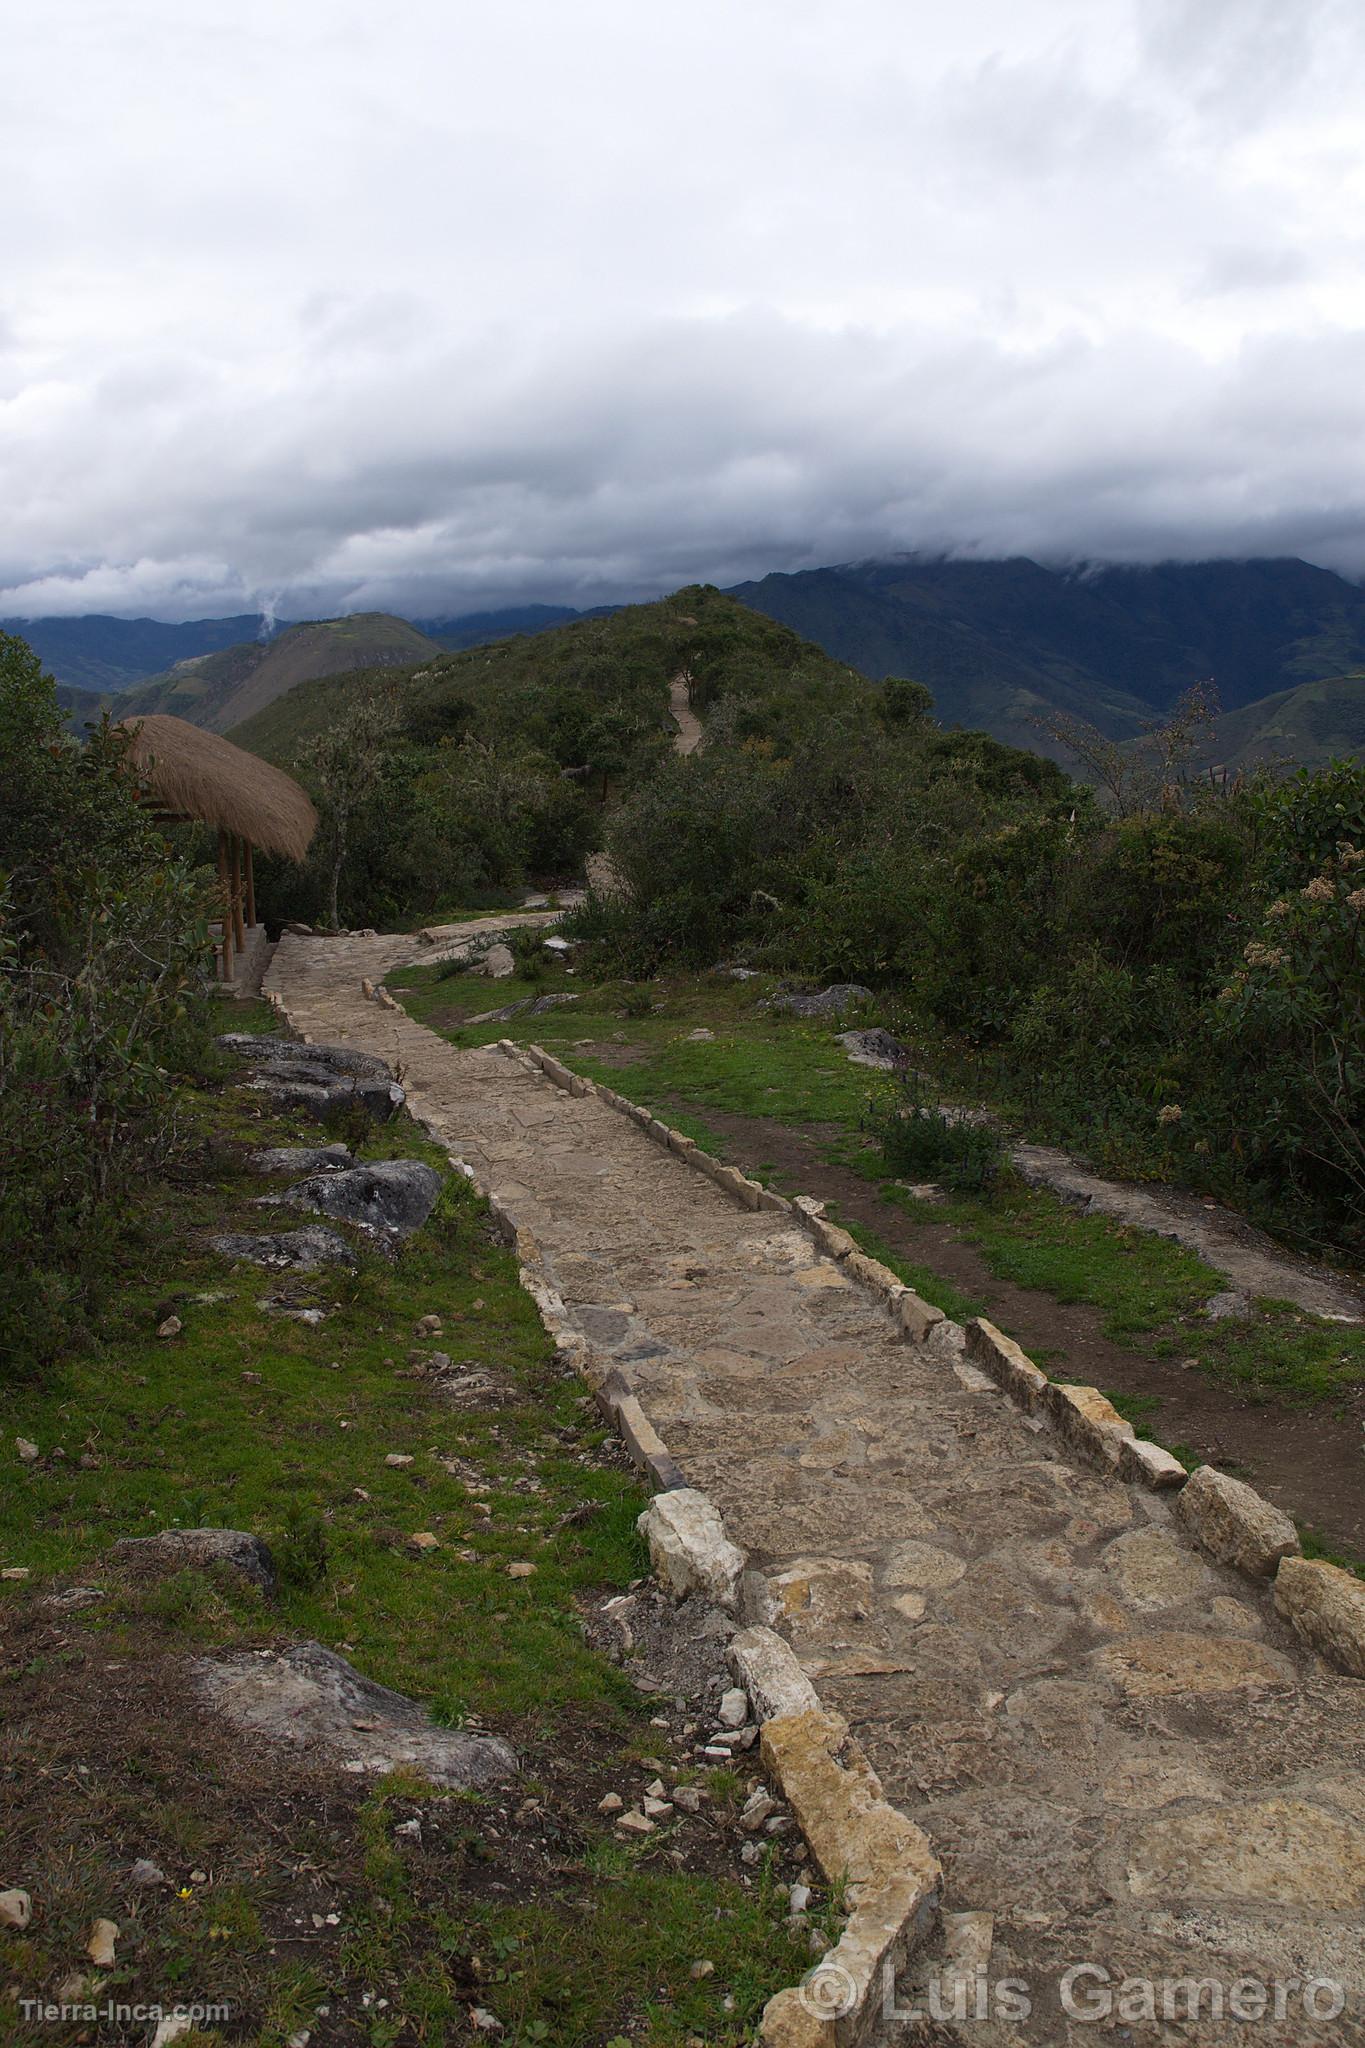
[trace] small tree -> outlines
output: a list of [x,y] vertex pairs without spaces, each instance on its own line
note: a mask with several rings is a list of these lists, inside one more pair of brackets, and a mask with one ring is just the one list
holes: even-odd
[[379,788],[398,717],[398,709],[391,690],[369,692],[352,705],[332,726],[313,741],[300,762],[310,772],[318,800],[327,889],[327,914],[331,929],[339,929],[338,905],[340,880],[357,817]]
[[888,677],[884,679],[882,700],[879,709],[883,722],[892,726],[912,725],[929,719],[933,711],[934,701],[930,688],[925,684],[902,677]]
[[1113,814],[1122,819],[1157,808],[1178,808],[1180,783],[1200,738],[1212,734],[1220,705],[1212,681],[1195,683],[1180,696],[1166,720],[1147,723],[1140,738],[1115,741],[1086,720],[1059,713],[1037,718],[1032,724],[1081,762],[1093,782],[1105,792]]
[[123,734],[104,720],[83,749],[62,734],[54,684],[25,642],[0,634],[0,995],[0,1240],[7,1252],[0,1280],[0,1379],[61,1350],[116,1261],[122,1193],[167,1159],[177,1140],[176,1094],[168,1078],[194,1059],[203,1026],[210,960],[204,879],[169,855],[164,833],[140,804]]

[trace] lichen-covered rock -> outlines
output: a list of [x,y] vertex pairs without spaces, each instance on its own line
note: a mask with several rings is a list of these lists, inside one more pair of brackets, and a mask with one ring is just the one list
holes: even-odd
[[356,1102],[379,1120],[388,1119],[404,1101],[406,1097],[385,1060],[348,1045],[303,1045],[283,1038],[229,1032],[216,1041],[222,1049],[250,1063],[254,1071],[247,1085],[284,1107],[304,1108],[320,1115]]
[[433,1726],[420,1705],[362,1676],[344,1659],[315,1642],[303,1642],[282,1652],[260,1651],[198,1662],[194,1678],[200,1694],[239,1729],[302,1748],[356,1774],[384,1773],[404,1765],[439,1785],[452,1788],[489,1788],[510,1782],[517,1774],[516,1754],[501,1739]]
[[424,1224],[438,1199],[441,1186],[440,1176],[425,1163],[407,1158],[360,1164],[341,1170],[316,1174],[286,1190],[278,1199],[292,1206],[307,1209],[383,1233],[407,1237]]
[[1258,1577],[1273,1577],[1281,1558],[1299,1552],[1298,1535],[1290,1518],[1246,1484],[1207,1465],[1195,1471],[1177,1497],[1174,1512],[1181,1524],[1219,1561]]
[[515,957],[507,945],[499,943],[489,948],[470,970],[473,974],[492,979],[505,979],[514,975],[516,966]]
[[1288,1555],[1281,1560],[1276,1575],[1274,1593],[1276,1608],[1303,1640],[1343,1672],[1365,1679],[1365,1584],[1352,1573],[1327,1562]]
[[336,1144],[316,1147],[291,1147],[287,1146],[263,1148],[251,1154],[249,1162],[254,1172],[267,1176],[279,1174],[309,1175],[335,1171],[353,1165],[353,1156],[345,1145]]
[[220,1565],[230,1568],[268,1593],[275,1587],[275,1570],[271,1551],[261,1538],[247,1531],[220,1528],[166,1529],[150,1536],[120,1539],[114,1546],[114,1554],[134,1562],[149,1560],[166,1563],[171,1569]]
[[393,1078],[391,1069],[381,1057],[352,1046],[328,1044],[306,1044],[280,1036],[228,1033],[220,1035],[216,1042],[225,1051],[255,1065],[281,1065],[300,1060],[323,1065],[336,1075]]
[[850,1030],[837,1034],[837,1041],[846,1048],[849,1058],[853,1063],[889,1071],[902,1064],[908,1058],[908,1048],[881,1026],[867,1029]]
[[390,1118],[406,1099],[402,1087],[386,1074],[351,1074],[338,1072],[322,1062],[309,1058],[273,1061],[252,1076],[247,1085],[279,1106],[307,1110],[320,1117],[355,1103],[381,1122]]
[[819,992],[786,992],[773,997],[770,1007],[774,1010],[802,1017],[839,1016],[859,1003],[872,1000],[872,990],[860,984],[834,984]]
[[355,1256],[346,1241],[334,1232],[312,1226],[288,1232],[252,1234],[226,1233],[213,1236],[209,1241],[212,1248],[224,1257],[278,1270],[315,1271],[329,1265],[355,1266]]

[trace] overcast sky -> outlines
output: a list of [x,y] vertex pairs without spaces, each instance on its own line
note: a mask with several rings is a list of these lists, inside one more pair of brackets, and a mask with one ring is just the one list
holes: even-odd
[[382,606],[422,615],[530,598],[580,603],[914,548],[1079,558],[1290,552],[1365,575],[1365,8],[1353,0],[535,0],[43,0],[10,16],[0,79],[0,614],[108,610],[173,618],[275,605],[286,617]]

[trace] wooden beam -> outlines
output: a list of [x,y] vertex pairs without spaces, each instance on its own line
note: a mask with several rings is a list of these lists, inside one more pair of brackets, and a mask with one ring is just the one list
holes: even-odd
[[231,855],[232,889],[231,897],[233,925],[235,942],[239,952],[244,952],[246,943],[243,913],[243,877],[242,844],[239,836],[234,834],[231,840]]
[[231,888],[227,832],[220,826],[218,838],[218,873],[222,907],[220,924],[221,934],[220,968],[222,981],[232,981],[232,960],[233,938]]
[[250,841],[244,841],[245,859],[245,877],[248,926],[254,927],[257,922],[256,904],[254,882],[254,850]]

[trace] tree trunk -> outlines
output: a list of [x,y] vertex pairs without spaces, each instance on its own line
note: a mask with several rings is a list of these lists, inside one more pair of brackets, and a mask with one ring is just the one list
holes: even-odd
[[338,904],[340,874],[344,863],[346,847],[344,830],[338,825],[335,836],[329,883],[329,898],[328,909],[330,929],[334,932],[340,930]]

